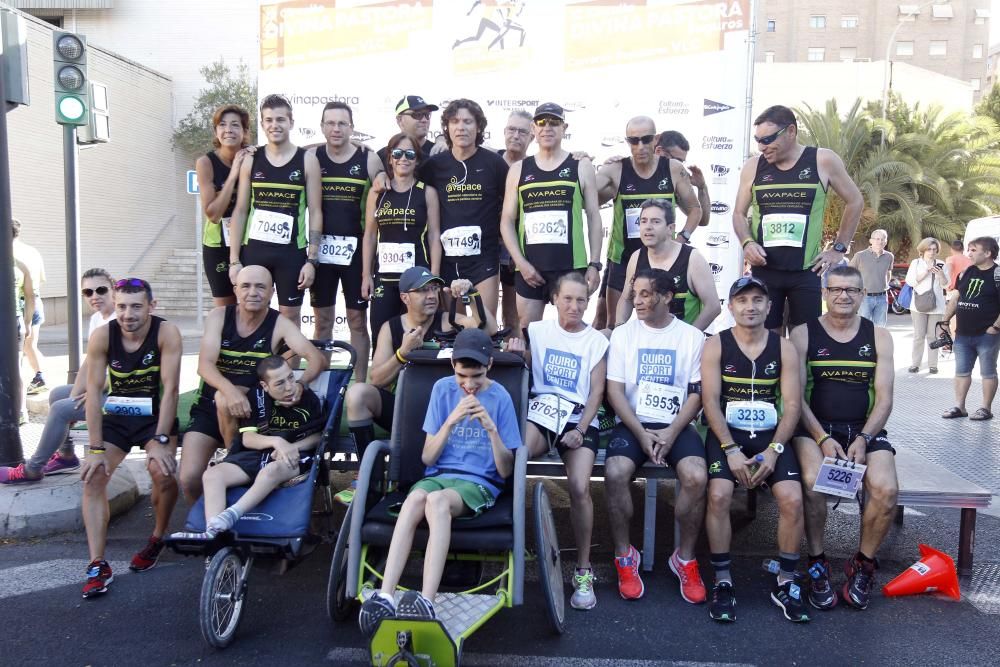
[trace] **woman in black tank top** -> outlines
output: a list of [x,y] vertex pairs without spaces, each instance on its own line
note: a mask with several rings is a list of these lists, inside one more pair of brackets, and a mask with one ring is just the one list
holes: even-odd
[[203,253],[203,267],[211,289],[215,307],[236,303],[228,274],[229,262],[228,223],[234,207],[240,167],[243,159],[252,154],[253,150],[246,147],[250,137],[250,122],[248,112],[234,104],[217,108],[212,119],[214,149],[197,159],[195,164],[199,188],[202,195],[203,229],[202,237]]

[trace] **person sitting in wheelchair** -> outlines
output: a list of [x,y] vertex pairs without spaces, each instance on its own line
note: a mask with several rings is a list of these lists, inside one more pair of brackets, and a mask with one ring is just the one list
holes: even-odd
[[[514,452],[522,443],[512,398],[504,387],[486,377],[494,355],[489,334],[479,329],[465,329],[456,336],[452,356],[453,375],[438,380],[433,387],[423,428],[426,434],[421,460],[427,467],[425,477],[413,485],[399,512],[388,554],[381,588],[363,604],[359,616],[359,627],[368,638],[373,636],[381,620],[390,617],[424,619],[436,618],[433,604],[443,572],[450,542],[452,519],[473,517],[492,507],[507,478],[513,472]],[[410,552],[416,529],[426,517],[429,530],[424,559],[422,591],[406,591],[395,605],[394,594]]]
[[[206,530],[197,537],[212,539],[220,533],[232,529],[242,516],[258,505],[279,485],[309,471],[312,462],[309,454],[320,441],[324,418],[321,401],[314,392],[296,379],[292,370],[282,356],[272,355],[259,360],[256,369],[260,384],[250,392],[251,416],[240,423],[239,434],[224,461],[207,469],[203,477]],[[249,490],[231,506],[226,507],[227,488],[251,484]],[[178,533],[175,537],[195,537],[186,533]]]

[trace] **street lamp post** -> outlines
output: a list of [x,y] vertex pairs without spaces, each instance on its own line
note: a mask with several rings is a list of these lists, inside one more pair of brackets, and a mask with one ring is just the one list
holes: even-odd
[[[896,36],[902,26],[911,19],[918,15],[922,10],[935,4],[950,4],[950,0],[933,0],[920,5],[914,6],[911,10],[902,16],[891,34],[887,44],[884,65],[881,112],[881,121],[886,121],[888,99],[891,49],[895,41]],[[881,135],[881,144],[884,148],[885,142],[885,132],[883,128]]]

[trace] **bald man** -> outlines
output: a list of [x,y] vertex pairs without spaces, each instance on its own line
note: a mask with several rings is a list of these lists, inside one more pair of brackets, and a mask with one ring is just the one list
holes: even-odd
[[298,393],[328,365],[323,355],[300,331],[297,325],[268,306],[275,290],[270,272],[262,266],[246,266],[238,272],[234,289],[238,303],[215,308],[207,317],[199,355],[198,373],[201,378],[197,399],[191,410],[191,423],[184,435],[180,471],[180,479],[185,497],[192,504],[202,493],[201,477],[213,453],[220,447],[228,447],[235,437],[239,419],[250,416],[251,407],[246,396],[248,389],[257,384],[256,365],[258,361],[287,348],[306,360],[306,368],[299,381]]
[[645,116],[636,116],[626,124],[625,139],[632,155],[627,159],[614,158],[601,166],[597,174],[597,183],[600,204],[614,200],[614,218],[608,245],[608,269],[605,299],[608,327],[615,327],[618,301],[625,286],[626,268],[632,253],[643,247],[639,231],[640,204],[649,199],[665,199],[678,206],[687,214],[687,221],[677,240],[686,242],[707,211],[703,211],[686,170],[680,161],[655,154],[656,127],[653,120]]

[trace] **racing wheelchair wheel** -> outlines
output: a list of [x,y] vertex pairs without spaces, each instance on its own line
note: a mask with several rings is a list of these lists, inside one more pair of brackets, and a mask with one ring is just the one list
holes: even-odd
[[348,535],[350,531],[351,513],[351,506],[349,506],[341,525],[336,542],[333,548],[326,597],[328,615],[333,622],[344,622],[351,614],[354,598],[348,595],[346,588],[348,563],[347,552]]
[[537,557],[539,568],[539,576],[553,629],[558,634],[563,634],[565,625],[565,603],[564,582],[555,523],[549,499],[543,483],[539,481],[535,486],[533,507],[535,515],[535,531],[537,543]]
[[212,558],[204,576],[200,598],[199,616],[201,633],[207,643],[216,648],[224,648],[229,645],[234,637],[241,618],[247,590],[246,583],[246,569],[250,566],[233,547],[225,547],[217,552]]

